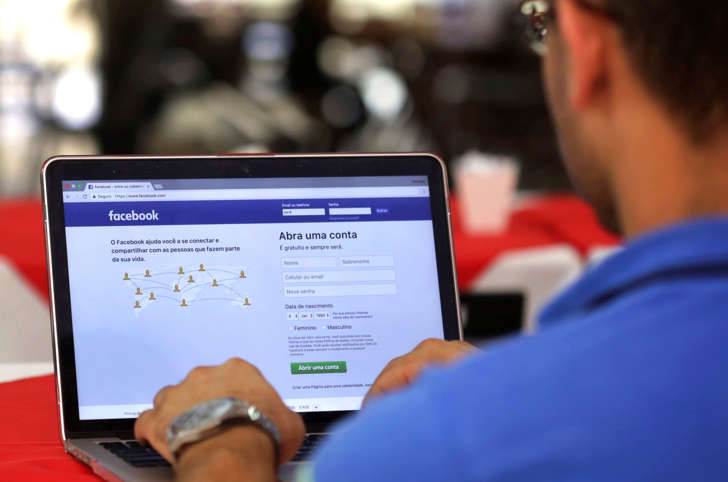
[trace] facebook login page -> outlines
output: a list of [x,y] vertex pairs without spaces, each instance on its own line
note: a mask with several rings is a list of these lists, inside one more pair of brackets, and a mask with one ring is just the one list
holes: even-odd
[[132,418],[150,406],[158,389],[181,381],[194,366],[219,364],[238,356],[256,365],[291,409],[301,412],[356,410],[377,375],[390,360],[407,352],[427,337],[444,337],[428,182],[426,177],[399,176],[395,177],[166,180],[138,181],[63,181],[63,192],[72,316],[80,420]]

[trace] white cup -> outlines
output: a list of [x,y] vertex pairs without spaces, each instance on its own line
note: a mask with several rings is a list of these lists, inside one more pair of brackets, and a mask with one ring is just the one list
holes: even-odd
[[512,207],[519,176],[519,164],[512,158],[489,155],[477,152],[468,152],[459,160],[455,171],[461,215],[466,230],[474,233],[493,234],[504,231],[507,227]]

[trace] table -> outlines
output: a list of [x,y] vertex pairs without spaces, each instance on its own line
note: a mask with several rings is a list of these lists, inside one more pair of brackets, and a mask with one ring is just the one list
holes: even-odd
[[54,480],[75,481],[87,481],[98,480],[88,467],[65,454],[58,433],[57,414],[53,380],[52,375],[8,383],[0,384],[0,443],[0,480],[12,481],[16,480],[25,482]]

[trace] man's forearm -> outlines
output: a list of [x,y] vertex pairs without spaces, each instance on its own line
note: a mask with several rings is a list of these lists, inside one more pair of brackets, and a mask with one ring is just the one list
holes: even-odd
[[210,480],[272,482],[276,481],[275,460],[275,453],[273,443],[269,436],[254,426],[240,426],[231,428],[221,434],[206,440],[192,444],[182,450],[176,468],[177,480],[184,482],[206,481]]

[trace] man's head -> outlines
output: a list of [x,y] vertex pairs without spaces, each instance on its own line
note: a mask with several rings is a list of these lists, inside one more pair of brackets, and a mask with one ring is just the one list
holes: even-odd
[[699,146],[725,130],[728,123],[728,2],[703,0],[688,2],[681,0],[538,0],[524,3],[523,12],[541,11],[541,16],[533,17],[536,37],[545,36],[544,79],[548,98],[568,170],[577,189],[594,205],[605,224],[615,229],[625,226],[619,207],[616,171],[624,154],[625,143],[634,143],[638,135],[653,135],[652,125],[664,125],[663,134],[669,131],[689,144]]

